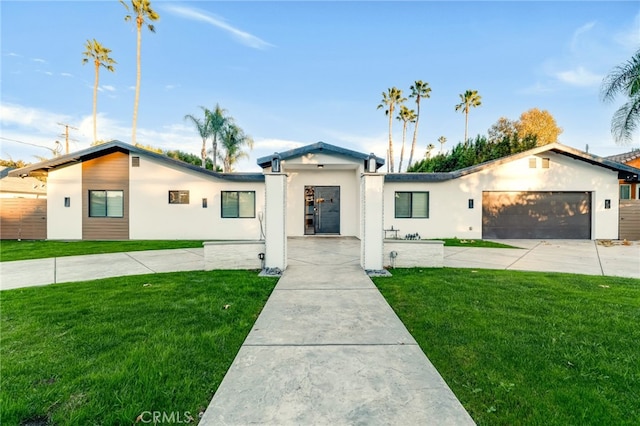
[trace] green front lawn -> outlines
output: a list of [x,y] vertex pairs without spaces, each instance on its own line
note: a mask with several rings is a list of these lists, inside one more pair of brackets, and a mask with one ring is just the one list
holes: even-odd
[[531,424],[558,425],[640,425],[640,284],[640,280],[622,278],[546,273],[462,269],[442,269],[394,269],[392,278],[374,278],[376,284],[429,358],[478,424],[499,425]]
[[123,252],[165,249],[192,248],[202,248],[203,240],[144,240],[122,241],[63,241],[25,240],[21,241],[13,240],[0,240],[0,261],[7,261],[35,259],[79,255]]
[[[203,240],[144,240],[122,241],[56,241],[40,240],[36,241],[30,240],[19,241],[15,240],[0,240],[0,261],[11,261],[79,255],[123,252],[165,249],[194,248],[202,248]],[[461,240],[457,238],[451,239],[439,239],[445,242],[445,246],[489,247],[496,248],[515,248],[509,245],[483,240]]]
[[134,424],[137,417],[145,412],[179,413],[183,421],[187,412],[195,419],[208,404],[276,283],[277,279],[257,277],[256,271],[217,271],[213,272],[185,272],[134,276],[2,291],[0,319],[0,357],[1,361],[0,416],[3,425],[17,425],[29,421],[39,424]]

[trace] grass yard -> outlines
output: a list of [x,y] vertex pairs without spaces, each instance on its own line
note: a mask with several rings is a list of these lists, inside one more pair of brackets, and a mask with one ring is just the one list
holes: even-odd
[[185,248],[202,248],[203,240],[141,240],[119,241],[65,241],[25,240],[21,241],[13,240],[1,240],[0,245],[0,261],[9,261],[34,259],[91,254],[113,253],[120,252]]
[[184,422],[188,414],[195,419],[208,404],[276,283],[277,279],[257,277],[256,271],[198,271],[134,276],[2,291],[0,319],[0,354],[1,364],[0,417],[2,424],[15,425],[30,421],[34,424],[133,424],[143,412],[165,412]]
[[[0,240],[0,261],[9,261],[35,259],[80,255],[151,250],[189,248],[202,248],[203,240],[141,240],[119,241],[71,241],[25,240],[21,241],[13,240]],[[479,240],[461,240],[457,238],[451,239],[440,239],[445,242],[445,246],[487,247],[496,248],[514,248],[514,247],[496,242]]]
[[478,425],[542,424],[547,425],[640,425],[640,280],[621,278],[565,274],[459,269],[394,269],[392,278],[374,278],[375,283]]

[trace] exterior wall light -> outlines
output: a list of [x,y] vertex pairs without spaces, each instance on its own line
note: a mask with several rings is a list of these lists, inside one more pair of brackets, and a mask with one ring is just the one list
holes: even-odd
[[606,209],[610,209],[611,207],[611,201],[610,199],[606,199],[604,204],[604,208]]
[[468,207],[469,209],[473,209],[474,207],[474,199],[468,199]]
[[367,161],[367,172],[370,173],[376,173],[377,169],[376,165],[376,157],[374,153],[370,153],[368,158]]
[[280,156],[276,151],[272,157],[271,166],[271,171],[274,173],[280,173],[281,169],[281,158]]

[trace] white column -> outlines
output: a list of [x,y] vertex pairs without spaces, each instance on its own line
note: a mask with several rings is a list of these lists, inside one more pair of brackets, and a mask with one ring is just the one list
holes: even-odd
[[286,212],[287,175],[283,173],[267,173],[265,179],[265,268],[278,268],[283,272],[287,266]]
[[383,247],[384,239],[383,206],[384,175],[376,173],[363,173],[361,178],[361,266],[367,271],[379,271],[383,270]]

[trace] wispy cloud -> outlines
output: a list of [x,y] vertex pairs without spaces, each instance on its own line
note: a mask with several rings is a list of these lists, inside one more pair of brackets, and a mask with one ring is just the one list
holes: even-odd
[[252,48],[263,50],[274,46],[258,37],[232,26],[226,22],[221,18],[198,9],[181,6],[172,5],[164,6],[165,10],[177,16],[206,23],[225,31],[242,44]]
[[32,58],[31,60],[34,62],[43,63],[47,63],[47,61],[43,59],[39,58]]
[[625,48],[631,50],[636,50],[640,44],[640,11],[636,16],[631,26],[623,29],[614,35],[614,40],[619,44]]
[[65,77],[73,77],[73,74],[64,72],[59,74],[62,76]]
[[571,42],[571,46],[572,50],[577,48],[579,43],[582,36],[587,33],[595,27],[596,23],[597,22],[593,21],[585,24],[575,30],[572,37]]
[[556,74],[556,78],[562,82],[572,85],[577,86],[583,87],[594,86],[600,84],[602,80],[603,76],[593,73],[581,66],[579,66],[572,70],[563,71]]
[[116,90],[117,89],[113,86],[109,85],[101,85],[103,86],[99,86],[98,90],[100,91],[115,92]]

